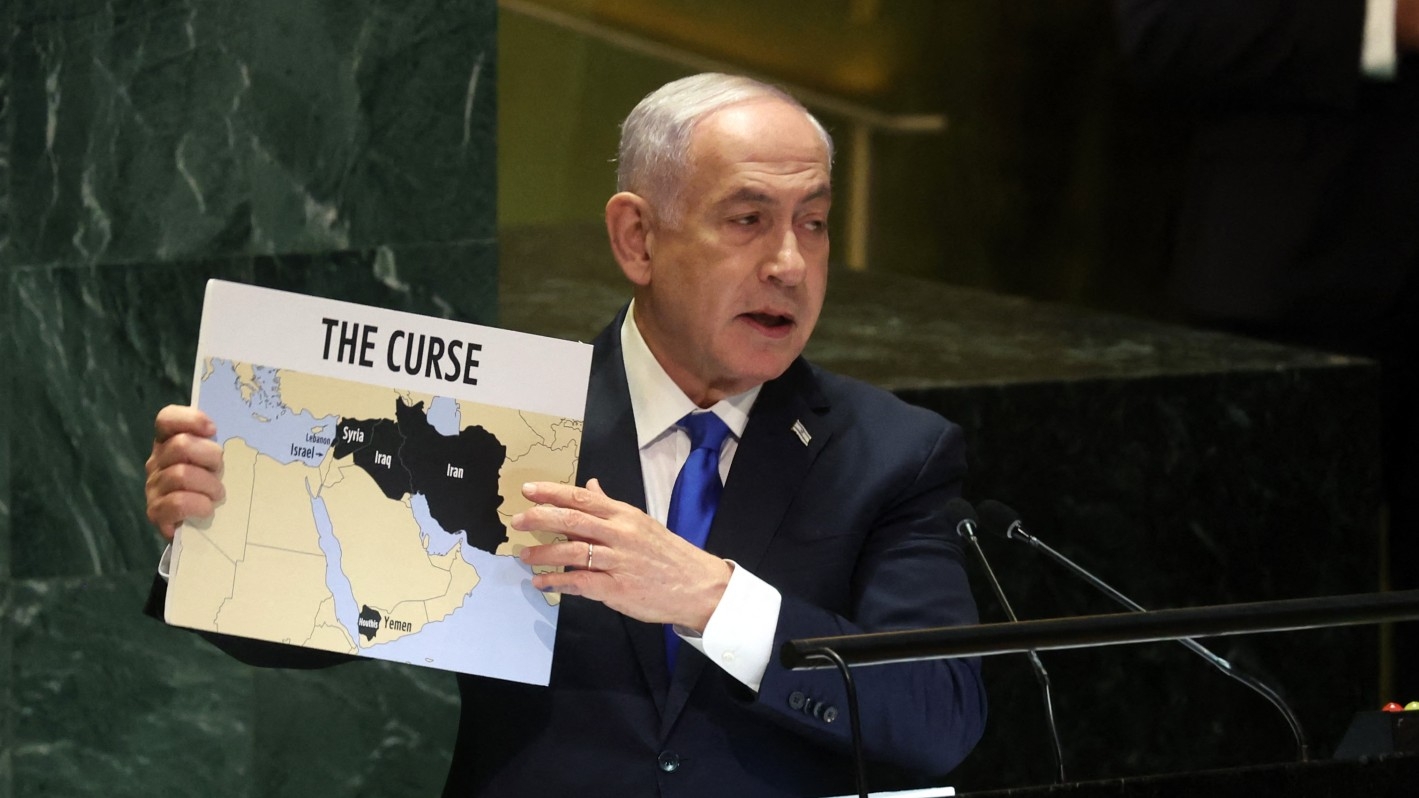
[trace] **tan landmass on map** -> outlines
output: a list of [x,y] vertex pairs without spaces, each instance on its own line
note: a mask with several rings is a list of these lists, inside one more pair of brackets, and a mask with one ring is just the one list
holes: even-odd
[[311,503],[312,492],[320,488],[320,470],[297,461],[283,465],[268,457],[260,457],[254,462],[252,486],[248,492],[253,498],[247,535],[248,545],[260,545],[318,555],[322,555]]
[[299,644],[311,637],[321,605],[332,596],[325,583],[325,559],[318,554],[303,553],[249,544],[245,557],[237,567],[232,597],[224,603],[217,616],[217,631],[229,634]]
[[178,571],[201,574],[201,579],[170,579],[164,615],[166,622],[176,625],[204,629],[213,629],[218,611],[224,601],[230,597],[235,576],[236,563],[231,560],[212,543],[207,525],[199,522],[186,524],[178,531],[173,550],[173,575]]
[[319,607],[315,620],[315,625],[310,636],[301,644],[310,647],[350,654],[358,653],[347,631],[338,621],[334,608],[334,596],[329,596]]
[[480,404],[467,401],[458,401],[459,413],[463,427],[475,424],[482,427],[495,436],[505,446],[507,459],[515,459],[534,447],[546,445],[546,435],[530,424],[525,415],[530,415],[537,420],[536,414],[524,414],[518,410]]
[[217,505],[215,514],[208,525],[204,534],[222,554],[227,559],[236,563],[243,557],[248,535],[252,493],[255,479],[256,464],[259,459],[257,451],[239,439],[229,439],[224,446],[223,461],[223,483],[227,498]]
[[464,559],[461,552],[462,544],[456,544],[447,554],[428,557],[434,567],[445,570],[449,577],[448,587],[443,595],[424,601],[407,601],[397,604],[388,610],[378,607],[385,619],[385,623],[370,644],[388,643],[406,635],[418,633],[426,623],[442,620],[461,606],[479,582],[480,578],[475,568]]
[[259,391],[260,387],[255,375],[255,370],[251,364],[239,362],[234,362],[233,367],[238,379],[240,394],[244,402],[250,402],[252,396]]
[[444,595],[449,588],[450,570],[434,565],[421,540],[421,533],[407,501],[394,501],[385,497],[371,477],[346,458],[335,463],[343,477],[337,484],[325,486],[322,494],[333,528],[340,531],[341,569],[350,581],[357,604],[379,607],[393,607],[405,601],[423,601]]
[[224,482],[228,498],[218,504],[215,517],[185,522],[178,533],[173,552],[173,569],[203,575],[200,579],[170,579],[165,617],[168,622],[179,625],[211,628],[223,603],[231,596],[238,561],[245,555],[251,487],[257,452],[239,440],[229,440],[224,449]]

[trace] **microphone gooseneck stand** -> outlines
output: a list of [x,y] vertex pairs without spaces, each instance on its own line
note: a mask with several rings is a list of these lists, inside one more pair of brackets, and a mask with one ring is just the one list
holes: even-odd
[[869,798],[866,780],[865,759],[863,749],[856,691],[850,668],[840,655],[830,647],[823,647],[804,652],[804,658],[826,660],[838,669],[843,679],[847,698],[851,732],[856,785],[859,798]]
[[[956,526],[957,534],[969,542],[984,570],[997,599],[1011,622],[1018,622],[1018,618],[1012,608],[980,545],[975,532],[976,512],[966,500],[958,498],[948,502],[947,509],[960,519]],[[1067,781],[1061,743],[1053,708],[1050,677],[1036,650],[1030,650],[1026,652],[1042,692],[1047,724],[1051,740],[1057,783],[1062,784]]]
[[[986,529],[1009,540],[1022,542],[1040,551],[1081,578],[1116,602],[1134,612],[1147,613],[1146,609],[1118,591],[1084,568],[1023,529],[1019,514],[1000,502],[988,500],[981,503],[980,510]],[[1281,714],[1289,726],[1296,743],[1298,761],[1304,762],[1309,760],[1309,746],[1302,726],[1287,704],[1271,687],[1251,676],[1235,669],[1228,661],[1191,638],[1180,638],[1176,641],[1204,659],[1226,675],[1253,690],[1273,705]]]

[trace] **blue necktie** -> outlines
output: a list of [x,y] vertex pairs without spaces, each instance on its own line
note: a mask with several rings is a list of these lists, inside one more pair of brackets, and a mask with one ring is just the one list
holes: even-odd
[[[671,497],[667,519],[668,528],[697,547],[703,548],[714,516],[722,488],[719,472],[719,451],[730,430],[713,412],[690,413],[677,423],[690,434],[692,449],[676,480]],[[668,667],[674,674],[679,638],[668,623],[664,628]]]

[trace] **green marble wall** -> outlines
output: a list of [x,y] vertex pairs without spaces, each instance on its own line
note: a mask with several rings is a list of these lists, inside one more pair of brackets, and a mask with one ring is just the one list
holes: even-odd
[[458,706],[451,676],[372,662],[315,674],[255,671],[233,662],[198,639],[143,617],[139,611],[162,546],[142,516],[142,468],[157,407],[187,398],[203,283],[219,277],[486,323],[494,321],[497,299],[495,226],[496,14],[494,0],[5,0],[0,10],[0,408],[0,796],[63,795],[343,796],[435,795],[446,768]]

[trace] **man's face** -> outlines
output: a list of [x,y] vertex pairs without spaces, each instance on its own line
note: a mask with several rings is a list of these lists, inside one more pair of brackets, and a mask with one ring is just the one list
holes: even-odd
[[827,147],[803,112],[779,100],[756,100],[724,108],[701,120],[692,133],[688,172],[680,194],[683,205],[680,223],[672,227],[653,217],[645,240],[650,266],[637,292],[636,321],[650,348],[671,378],[702,407],[779,376],[802,351],[817,321],[825,295],[829,246],[827,223],[831,200]]

